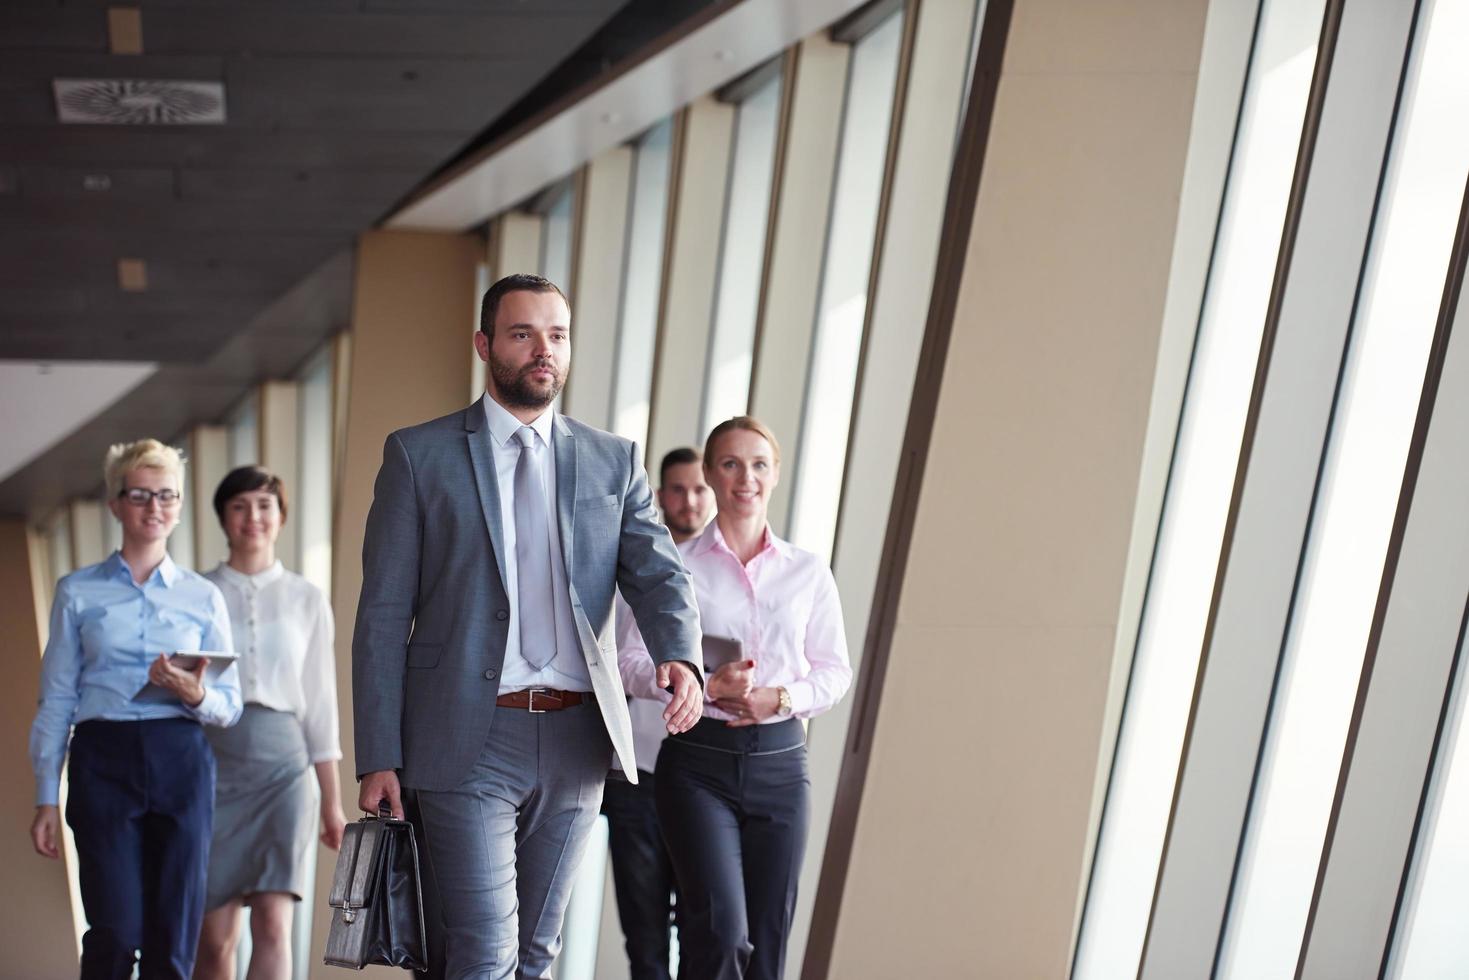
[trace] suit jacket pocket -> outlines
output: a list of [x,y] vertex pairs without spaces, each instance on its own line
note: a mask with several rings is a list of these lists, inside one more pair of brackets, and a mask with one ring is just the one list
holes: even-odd
[[437,666],[441,658],[443,650],[443,644],[435,643],[409,643],[407,657],[407,667],[411,669],[418,669],[433,668]]
[[615,494],[597,496],[577,499],[576,508],[578,515],[589,512],[596,512],[615,505],[619,502],[619,495]]

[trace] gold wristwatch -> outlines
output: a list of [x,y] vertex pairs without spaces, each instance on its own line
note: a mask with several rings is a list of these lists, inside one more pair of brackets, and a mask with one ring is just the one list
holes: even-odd
[[792,702],[789,693],[785,687],[777,687],[778,701],[776,712],[780,717],[787,717],[791,716],[793,709]]

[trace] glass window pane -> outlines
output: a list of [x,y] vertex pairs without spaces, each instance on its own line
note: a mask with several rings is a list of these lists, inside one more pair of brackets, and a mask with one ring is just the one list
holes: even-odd
[[701,431],[707,432],[718,422],[747,412],[753,355],[754,335],[762,284],[763,264],[781,104],[781,80],[778,75],[740,104],[736,118],[729,187]]
[[228,429],[228,450],[231,468],[257,464],[259,460],[259,444],[258,421],[259,400],[258,392],[252,391],[233,411],[227,423]]
[[573,240],[573,216],[574,194],[572,186],[569,182],[544,214],[541,265],[541,275],[550,280],[569,294],[572,288],[571,279]]
[[[197,563],[196,540],[194,521],[194,507],[187,495],[189,484],[194,482],[186,472],[185,491],[186,496],[179,509],[179,522],[169,537],[168,548],[169,554],[177,565],[193,570]],[[170,444],[181,447],[187,445],[187,439],[182,436]]]
[[1415,418],[1469,162],[1469,60],[1462,55],[1469,40],[1469,6],[1459,0],[1440,0],[1423,20],[1384,188],[1382,209],[1333,427],[1333,435],[1284,663],[1225,945],[1223,976],[1234,978],[1288,977],[1294,972],[1314,885]]
[[1469,975],[1469,943],[1465,942],[1466,913],[1469,909],[1469,726],[1464,717],[1469,696],[1469,684],[1465,680],[1464,648],[1461,640],[1456,690],[1451,717],[1444,731],[1440,759],[1415,858],[1409,892],[1393,951],[1390,975],[1398,980],[1457,980]]
[[852,53],[837,169],[809,381],[796,462],[792,539],[801,546],[829,558],[833,545],[863,327],[902,35],[902,13],[897,13],[857,43]]
[[648,435],[653,367],[660,301],[669,189],[672,120],[666,120],[651,129],[638,144],[635,159],[624,280],[617,347],[612,410],[613,432],[644,444]]
[[329,345],[312,358],[300,376],[299,401],[299,451],[298,472],[299,486],[292,501],[292,518],[299,523],[301,575],[330,596],[332,548],[332,463],[333,459],[332,392],[332,364]]
[[1076,962],[1076,980],[1096,980],[1136,974],[1158,871],[1203,639],[1316,54],[1325,3],[1270,0],[1262,11],[1188,388],[1096,856]]

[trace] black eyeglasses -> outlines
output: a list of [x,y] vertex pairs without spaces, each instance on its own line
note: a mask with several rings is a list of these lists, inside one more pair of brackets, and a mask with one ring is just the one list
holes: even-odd
[[161,506],[168,507],[175,505],[181,500],[181,496],[177,491],[167,488],[155,491],[142,488],[125,488],[119,492],[118,497],[137,507],[146,507],[156,498]]

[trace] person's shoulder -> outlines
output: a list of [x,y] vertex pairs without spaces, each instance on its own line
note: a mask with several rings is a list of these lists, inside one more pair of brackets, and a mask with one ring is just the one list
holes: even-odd
[[411,448],[441,440],[447,436],[463,433],[467,412],[480,410],[478,402],[466,409],[461,409],[443,416],[393,431],[389,437],[389,441],[397,440],[406,447]]
[[788,561],[792,562],[798,568],[831,576],[831,571],[828,561],[816,553],[795,544],[785,539],[777,537],[772,532],[772,536]]
[[579,440],[585,439],[588,443],[626,454],[630,453],[634,444],[632,440],[596,427],[566,415],[558,415],[559,420],[567,426],[575,438]]
[[217,597],[219,604],[224,604],[224,595],[219,586],[205,574],[175,564],[177,578],[175,584],[191,590],[197,590],[213,599]]
[[290,594],[303,597],[313,604],[329,605],[328,601],[323,590],[309,580],[303,575],[289,569],[283,569],[281,583]]
[[59,599],[72,597],[93,583],[105,580],[108,575],[109,565],[113,558],[111,558],[76,569],[60,577],[57,581],[55,589],[55,597]]

